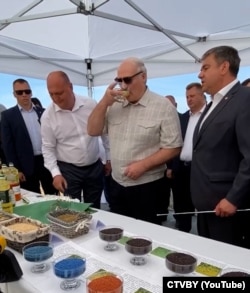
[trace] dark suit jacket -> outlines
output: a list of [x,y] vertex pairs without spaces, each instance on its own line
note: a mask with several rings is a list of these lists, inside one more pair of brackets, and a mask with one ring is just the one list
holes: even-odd
[[191,191],[193,204],[199,210],[213,210],[218,202],[223,198],[225,198],[237,207],[241,207],[245,206],[245,202],[250,195],[250,134],[249,130],[250,124],[250,88],[244,87],[237,83],[223,98],[213,111],[209,115],[200,128],[200,123],[208,109],[203,112],[197,125],[194,132],[193,143],[193,152],[191,172]]
[[[184,140],[187,128],[190,115],[190,111],[189,110],[184,113],[183,114],[179,113],[178,114],[180,121],[181,131],[183,140]],[[168,169],[172,169],[173,175],[174,177],[174,175],[178,170],[180,162],[180,157],[178,154],[178,156],[171,160],[172,161],[167,162],[167,167]]]
[[[13,107],[2,112],[1,125],[2,146],[6,157],[7,163],[12,162],[17,169],[22,172],[27,176],[32,175],[34,166],[34,156],[32,144],[23,118],[17,105]],[[38,116],[39,122],[44,109],[35,108]]]

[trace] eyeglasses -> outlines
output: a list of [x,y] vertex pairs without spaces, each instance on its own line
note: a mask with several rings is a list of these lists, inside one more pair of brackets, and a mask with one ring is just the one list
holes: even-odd
[[114,79],[116,81],[114,82],[120,83],[124,82],[126,84],[131,84],[134,77],[142,73],[143,73],[143,71],[139,71],[141,72],[138,72],[135,74],[129,77],[119,78],[118,77]]
[[29,89],[25,89],[23,90],[17,90],[14,92],[18,95],[23,95],[24,92],[26,95],[32,94],[30,93],[33,92]]

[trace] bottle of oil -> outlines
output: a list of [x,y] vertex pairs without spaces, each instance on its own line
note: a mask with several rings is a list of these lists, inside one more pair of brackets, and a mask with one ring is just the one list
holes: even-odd
[[7,179],[9,181],[10,185],[10,187],[13,191],[15,199],[15,201],[17,201],[21,200],[21,192],[20,188],[19,173],[17,168],[15,168],[13,163],[11,162],[9,162],[9,169]]
[[0,175],[0,199],[2,207],[2,210],[9,213],[13,213],[13,204],[11,201],[9,194],[10,187],[9,183],[6,179],[5,175],[1,174]]

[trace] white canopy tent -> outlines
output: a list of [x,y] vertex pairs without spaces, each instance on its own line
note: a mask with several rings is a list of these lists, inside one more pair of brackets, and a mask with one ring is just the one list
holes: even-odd
[[191,0],[185,1],[179,0],[64,0],[0,0],[0,72],[44,79],[51,70],[62,70],[69,74],[70,78],[74,84],[86,86],[90,89],[94,86],[109,84],[115,76],[117,65],[126,57],[134,56],[142,58],[146,63],[149,78],[197,72],[199,71],[199,59],[206,50],[217,45],[231,45],[238,49],[242,60],[241,65],[250,65],[250,1],[230,2],[226,0]]

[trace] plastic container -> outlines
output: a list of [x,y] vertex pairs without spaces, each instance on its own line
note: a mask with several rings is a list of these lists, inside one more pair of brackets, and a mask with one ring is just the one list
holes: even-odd
[[24,259],[28,261],[33,263],[31,270],[34,273],[42,273],[46,271],[50,268],[50,266],[46,261],[53,256],[53,247],[51,243],[46,241],[37,241],[31,243],[24,246],[22,251]]
[[174,251],[167,254],[165,261],[166,267],[171,271],[177,274],[178,275],[183,275],[191,273],[194,271],[197,265],[197,258],[189,253],[177,252]]
[[20,187],[19,174],[18,169],[14,167],[14,164],[10,162],[9,165],[9,170],[7,178],[8,182],[9,180],[10,186],[10,187],[13,191],[15,199],[15,201],[17,201],[21,200],[21,191]]
[[67,254],[57,258],[53,263],[53,267],[54,273],[55,275],[63,280],[60,285],[61,290],[71,290],[76,289],[81,286],[81,281],[77,279],[80,276],[85,272],[86,268],[86,259],[80,256],[76,255],[73,255]]
[[1,174],[0,175],[0,198],[2,210],[9,213],[13,213],[13,205],[10,199],[9,193],[10,187],[9,183],[6,179],[5,175]]

